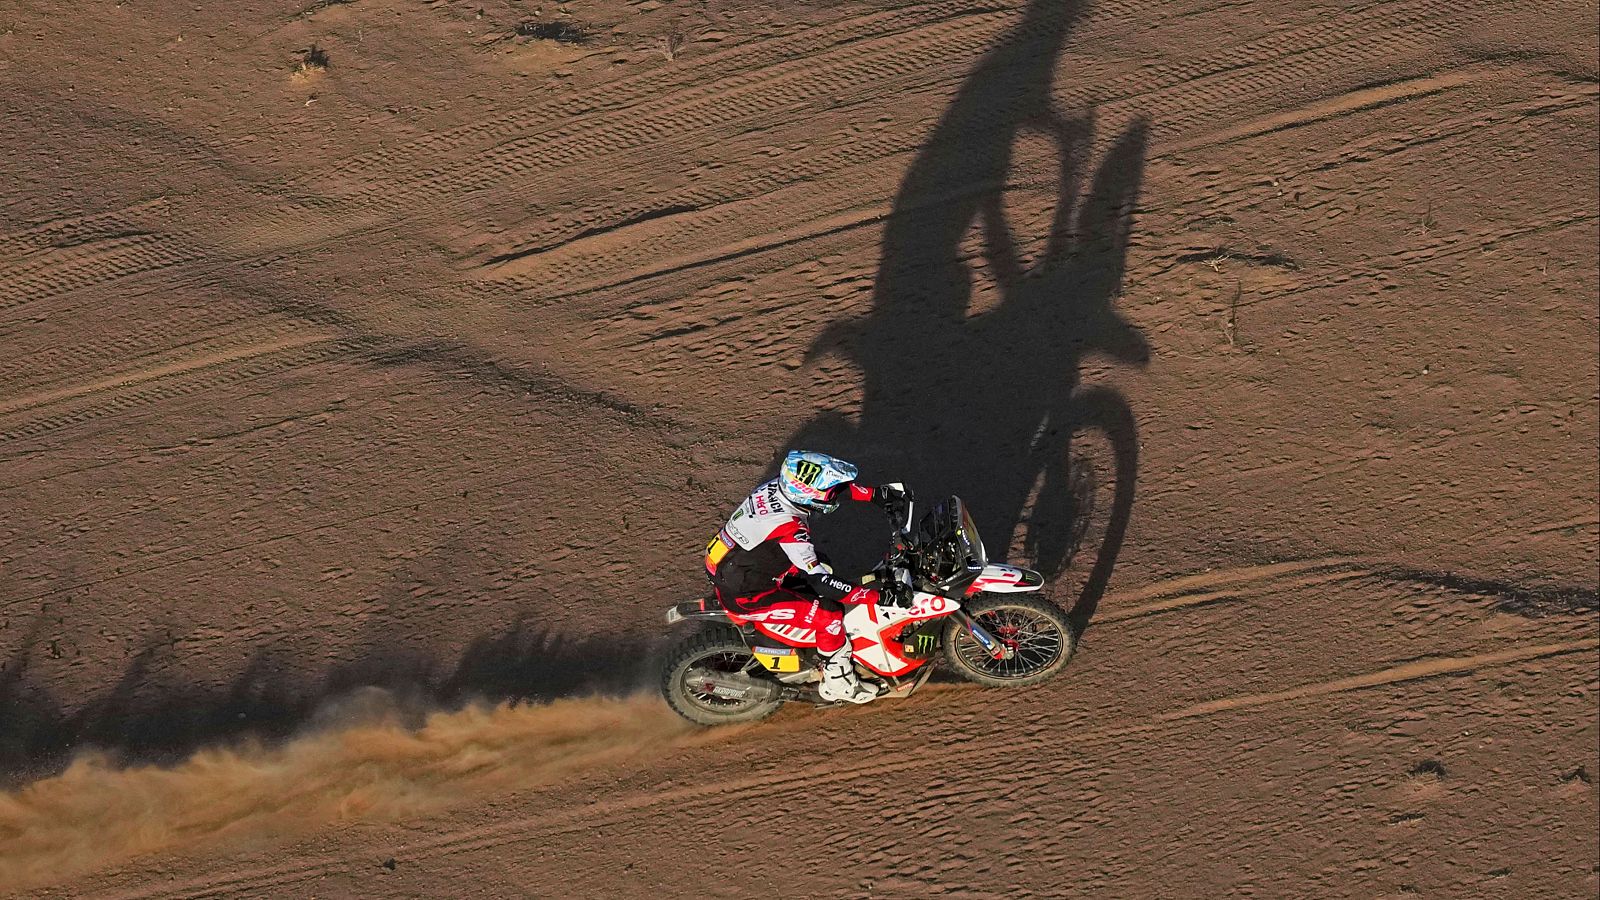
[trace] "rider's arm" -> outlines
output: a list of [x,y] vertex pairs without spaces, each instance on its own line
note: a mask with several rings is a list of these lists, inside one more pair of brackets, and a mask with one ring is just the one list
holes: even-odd
[[800,575],[805,578],[813,591],[823,598],[849,603],[872,602],[876,595],[875,591],[857,586],[833,574],[830,566],[820,560],[805,525],[797,521],[784,525],[773,535]]
[[857,502],[873,502],[884,504],[894,499],[906,499],[909,495],[904,486],[897,483],[882,485],[876,487],[864,485],[852,481],[848,486],[850,499]]

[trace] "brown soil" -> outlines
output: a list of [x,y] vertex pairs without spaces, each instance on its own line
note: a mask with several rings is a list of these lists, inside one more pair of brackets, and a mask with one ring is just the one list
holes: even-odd
[[[725,0],[81,4],[28,0],[0,11],[0,769],[0,885],[52,895],[815,896],[1594,896],[1600,889],[1600,639],[1595,593],[1600,555],[1600,174],[1595,3],[1487,0],[843,3]],[[765,725],[708,734],[688,730],[649,695],[667,604],[702,591],[697,551],[734,501],[795,443],[857,459],[867,476],[968,499],[996,555],[1041,568],[1089,628],[1076,661],[1050,685],[1007,693],[939,683],[907,700],[841,711],[788,710]],[[880,523],[853,510],[820,527],[846,569],[868,561]]]

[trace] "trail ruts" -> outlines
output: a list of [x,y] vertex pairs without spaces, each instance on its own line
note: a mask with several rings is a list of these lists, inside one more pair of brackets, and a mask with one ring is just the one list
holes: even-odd
[[[1084,186],[1095,142],[1093,113],[1066,115],[1053,103],[1053,80],[1065,42],[1087,3],[1033,0],[1018,25],[1002,36],[969,74],[901,182],[885,225],[871,313],[832,325],[810,350],[811,360],[835,352],[849,357],[864,373],[859,420],[825,412],[797,431],[789,445],[829,450],[856,461],[876,477],[902,479],[926,495],[960,494],[970,502],[987,543],[1003,550],[1021,532],[1031,563],[1052,577],[1068,566],[1091,511],[1092,488],[1074,467],[1074,437],[1100,432],[1110,443],[1115,482],[1095,561],[1081,587],[1073,614],[1085,626],[1110,579],[1133,503],[1138,455],[1134,418],[1122,394],[1106,386],[1080,388],[1078,370],[1086,355],[1098,353],[1137,366],[1149,360],[1148,343],[1115,311],[1145,158],[1147,123],[1137,119],[1113,141]],[[1027,266],[1001,205],[1017,139],[1029,132],[1043,135],[1056,146],[1058,165],[1055,207],[1043,253]],[[970,318],[974,278],[960,245],[974,228],[980,229],[988,270],[1000,293],[995,307]]]
[[473,700],[546,702],[566,697],[592,695],[625,696],[643,684],[652,658],[653,642],[643,637],[595,635],[575,636],[521,623],[505,630],[477,637],[452,661],[415,649],[391,649],[402,642],[375,636],[372,650],[353,661],[330,666],[317,678],[296,677],[281,658],[293,648],[265,646],[257,649],[241,672],[228,683],[208,686],[178,681],[162,671],[167,644],[152,644],[135,656],[116,684],[99,699],[70,711],[29,674],[32,655],[49,651],[29,634],[20,652],[0,672],[0,784],[21,782],[53,773],[80,750],[98,748],[124,763],[174,763],[203,747],[249,738],[273,743],[318,720],[335,702],[368,687],[385,689],[403,709],[419,713],[462,705]]

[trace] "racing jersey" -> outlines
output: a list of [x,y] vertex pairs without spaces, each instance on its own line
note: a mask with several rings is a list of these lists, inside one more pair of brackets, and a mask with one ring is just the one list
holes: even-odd
[[[819,597],[837,601],[858,589],[852,584],[834,575],[830,566],[819,557],[808,530],[808,511],[784,498],[776,479],[758,486],[735,511],[706,548],[705,561],[707,572],[720,589],[739,597],[749,597],[772,589],[788,576],[801,576]],[[876,489],[851,482],[847,487],[850,499],[860,502],[872,501]]]

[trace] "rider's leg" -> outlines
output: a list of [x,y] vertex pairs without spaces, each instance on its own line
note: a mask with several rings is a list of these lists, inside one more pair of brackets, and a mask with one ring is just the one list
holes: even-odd
[[819,697],[828,702],[845,701],[863,703],[875,698],[879,692],[878,685],[862,683],[855,673],[852,652],[843,624],[844,605],[838,601],[801,595],[779,587],[750,596],[730,596],[728,591],[719,588],[718,595],[725,608],[736,614],[761,621],[780,630],[794,628],[814,631],[817,648],[824,659],[823,678],[818,687]]
[[865,703],[875,698],[879,692],[878,685],[861,682],[854,670],[853,654],[843,623],[844,606],[837,601],[821,600],[818,605],[818,612],[812,617],[817,631],[817,648],[824,658],[823,678],[818,687],[819,696],[826,701],[833,702],[846,701],[856,703]]

